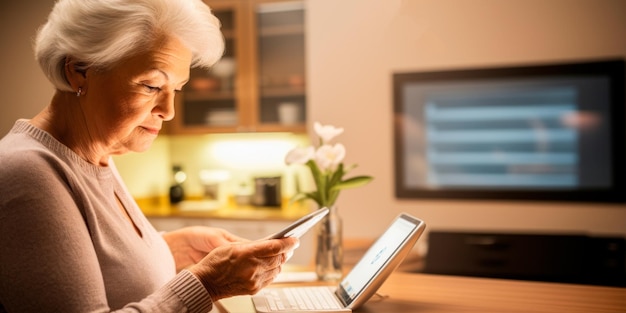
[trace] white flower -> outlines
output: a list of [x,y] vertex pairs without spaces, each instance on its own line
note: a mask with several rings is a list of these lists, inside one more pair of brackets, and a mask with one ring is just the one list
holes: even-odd
[[285,162],[287,165],[296,164],[304,164],[313,158],[314,154],[315,154],[315,150],[313,146],[309,146],[302,148],[295,148],[288,152],[285,158]]
[[314,201],[319,207],[330,206],[336,202],[341,190],[362,186],[370,182],[374,178],[365,175],[355,176],[348,178],[344,177],[348,171],[357,166],[344,167],[342,163],[346,154],[346,150],[344,146],[338,143],[333,145],[328,143],[343,132],[343,128],[337,128],[331,125],[323,125],[318,122],[314,122],[314,128],[316,133],[319,138],[319,144],[310,146],[305,148],[295,148],[288,152],[285,158],[285,164],[290,165],[294,164],[305,165],[309,169],[315,184],[316,190],[310,191],[302,191],[298,190],[297,194],[293,197],[292,201],[301,201],[307,199]]
[[342,133],[343,133],[344,129],[342,128],[337,128],[331,125],[323,125],[319,122],[315,122],[314,125],[314,129],[317,135],[321,138],[323,143],[326,143],[330,141],[334,138]]
[[345,156],[346,152],[345,147],[341,144],[335,144],[334,146],[328,145],[323,145],[319,147],[315,154],[315,161],[321,170],[331,170],[335,168],[338,164],[342,162]]

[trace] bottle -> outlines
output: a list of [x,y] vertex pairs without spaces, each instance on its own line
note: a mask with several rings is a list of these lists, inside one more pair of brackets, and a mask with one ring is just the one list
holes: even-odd
[[186,174],[182,171],[182,167],[178,165],[173,165],[173,183],[169,190],[169,198],[171,204],[176,204],[181,202],[184,198],[184,190],[182,184],[187,178]]

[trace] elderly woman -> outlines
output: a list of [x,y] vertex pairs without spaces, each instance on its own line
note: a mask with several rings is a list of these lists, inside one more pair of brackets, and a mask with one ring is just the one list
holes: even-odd
[[253,294],[271,282],[298,243],[296,239],[246,241],[220,229],[197,227],[161,234],[157,233],[142,214],[120,178],[111,159],[112,155],[147,150],[158,134],[164,122],[174,117],[173,97],[188,80],[190,66],[208,67],[218,60],[223,50],[223,41],[217,20],[200,0],[112,0],[106,1],[60,0],[53,9],[46,24],[38,32],[35,44],[36,59],[57,90],[49,104],[31,120],[18,120],[11,131],[0,142],[0,301],[0,312],[209,312],[213,301],[234,295]]

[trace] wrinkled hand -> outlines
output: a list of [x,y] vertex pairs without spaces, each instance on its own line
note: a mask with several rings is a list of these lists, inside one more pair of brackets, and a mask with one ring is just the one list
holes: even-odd
[[281,270],[281,266],[287,261],[288,255],[300,244],[297,238],[284,238],[283,239],[263,240],[258,241],[223,245],[214,249],[201,262],[188,269],[199,278],[211,296],[213,301],[232,296],[254,294],[272,282]]
[[227,244],[238,242],[245,242],[249,240],[234,235],[223,229],[198,226],[193,226],[170,232],[164,234],[163,237],[167,243],[174,258],[177,272],[197,263],[201,260],[211,251],[217,247]]

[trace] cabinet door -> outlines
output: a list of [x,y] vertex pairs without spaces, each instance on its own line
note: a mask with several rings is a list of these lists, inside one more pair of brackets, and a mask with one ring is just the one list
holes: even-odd
[[221,30],[225,40],[225,49],[222,59],[215,64],[211,69],[191,69],[189,82],[175,98],[176,115],[169,128],[170,133],[179,134],[201,134],[213,132],[236,132],[241,124],[246,122],[241,117],[245,101],[239,97],[246,87],[241,75],[241,71],[247,71],[246,64],[240,64],[245,59],[242,54],[244,37],[243,12],[243,5],[236,1],[215,1],[209,4],[214,14],[221,21]]
[[190,81],[176,98],[176,116],[167,128],[170,134],[191,134],[249,132],[306,132],[305,122],[306,102],[304,83],[304,6],[302,2],[274,0],[270,1],[242,0],[220,1],[205,0],[221,23],[226,46],[223,58],[209,70],[191,69]]
[[277,227],[264,221],[238,220],[219,220],[215,219],[210,221],[210,226],[225,229],[234,234],[250,240],[254,240],[263,238],[289,224],[288,222],[282,223]]
[[304,127],[306,118],[305,67],[305,6],[303,1],[287,1],[253,0],[251,4],[250,19],[253,23],[251,31],[254,35],[251,39],[256,52],[252,55],[253,81],[252,99],[255,112],[254,116],[257,130],[266,131],[283,130],[287,129],[296,131]]
[[[221,228],[241,237],[253,240],[264,238],[274,233],[279,231],[293,222],[288,220],[282,221],[273,221],[261,220],[257,221],[249,220],[227,219],[194,218],[174,217],[150,217],[148,219],[157,231],[171,231],[190,226],[207,226]],[[310,265],[313,257],[314,244],[312,235],[313,231],[311,231],[300,238],[300,246],[296,251],[288,263],[294,265]]]

